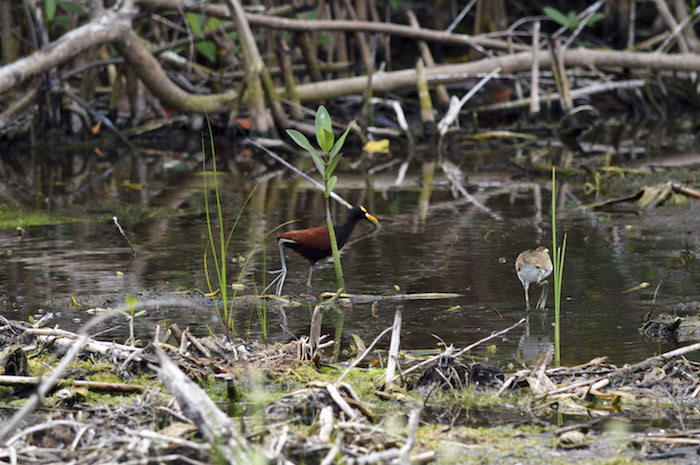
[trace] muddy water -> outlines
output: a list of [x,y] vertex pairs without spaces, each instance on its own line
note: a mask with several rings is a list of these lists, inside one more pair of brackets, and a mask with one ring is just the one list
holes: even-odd
[[[456,292],[463,296],[444,300],[381,302],[374,307],[362,304],[325,317],[325,332],[333,333],[340,317],[343,321],[343,347],[347,349],[355,333],[368,344],[381,330],[391,325],[397,307],[403,310],[403,349],[432,349],[442,341],[462,347],[527,317],[527,324],[477,349],[473,354],[498,364],[533,362],[553,341],[553,299],[550,292],[547,311],[525,311],[523,290],[512,269],[516,254],[541,244],[551,247],[549,216],[550,193],[548,179],[528,179],[526,184],[510,182],[508,173],[489,172],[470,178],[469,188],[491,211],[491,215],[463,201],[456,202],[438,175],[429,206],[421,199],[418,173],[409,175],[402,188],[392,187],[393,177],[378,176],[366,182],[349,178],[336,190],[351,203],[363,203],[383,224],[374,234],[369,223],[359,225],[342,256],[347,286],[354,293],[370,294]],[[133,292],[146,288],[171,290],[207,288],[201,259],[207,243],[201,179],[196,164],[173,172],[163,169],[138,191],[123,185],[121,179],[110,181],[111,197],[98,188],[70,211],[80,210],[80,221],[56,225],[26,227],[22,236],[13,228],[0,230],[2,315],[16,319],[36,318],[55,307],[51,301],[76,296]],[[568,206],[560,216],[559,231],[568,233],[562,317],[562,364],[573,365],[605,354],[616,364],[635,362],[673,347],[669,341],[651,341],[639,334],[638,329],[648,311],[685,312],[700,307],[700,291],[696,260],[683,252],[700,244],[700,216],[693,207],[665,207],[643,216],[589,214]],[[262,184],[252,198],[233,237],[230,257],[247,256],[261,236],[288,219],[297,219],[291,229],[323,224],[321,195],[298,182],[275,178]],[[216,316],[207,308],[198,312],[174,307],[140,317],[136,336],[148,340],[157,321],[173,321],[203,333],[217,329]],[[310,305],[282,312],[268,308],[268,334],[272,342],[307,333]],[[243,280],[248,295],[274,277],[263,272],[279,268],[279,257],[275,240],[269,237],[253,256]],[[284,293],[304,294],[308,267],[306,260],[287,251],[289,271]],[[233,176],[224,177],[223,200],[227,217],[233,218],[252,185],[242,187]],[[235,314],[236,332],[243,337],[263,337],[255,307],[239,306]],[[91,317],[83,307],[63,306],[55,322],[75,330]],[[318,262],[314,274],[314,293],[334,289],[335,279],[330,261]],[[114,328],[109,337],[125,338],[126,324],[120,316],[99,329]],[[137,251],[134,256],[110,219],[116,213]],[[539,184],[544,205],[541,220],[536,216],[534,184]],[[241,265],[231,262],[228,271],[237,275]],[[648,287],[627,293],[623,292],[646,281]],[[531,288],[531,298],[536,301],[540,288]],[[337,216],[344,217],[345,211],[336,205]]]

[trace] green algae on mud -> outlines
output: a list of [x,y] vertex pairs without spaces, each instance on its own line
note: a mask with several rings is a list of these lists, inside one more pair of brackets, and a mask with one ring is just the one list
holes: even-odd
[[121,220],[134,222],[157,218],[170,218],[192,213],[182,210],[171,210],[159,207],[146,207],[134,205],[127,205],[115,207],[112,213],[104,213],[104,206],[101,212],[92,212],[86,209],[63,210],[59,213],[50,210],[32,209],[28,207],[5,204],[0,204],[0,230],[9,229],[26,228],[36,226],[46,226],[79,223],[98,223],[111,222],[115,215]]

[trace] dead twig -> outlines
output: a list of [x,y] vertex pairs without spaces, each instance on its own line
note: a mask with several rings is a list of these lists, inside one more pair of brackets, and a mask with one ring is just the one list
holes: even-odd
[[388,327],[379,334],[365,351],[354,360],[338,379],[335,384],[340,383],[343,378],[356,366],[370,353],[378,341],[388,332],[392,329],[392,327]]
[[400,305],[396,310],[392,330],[392,334],[385,378],[385,388],[389,386],[395,379],[394,373],[398,364],[398,359],[400,343],[400,339],[402,320],[402,308]]

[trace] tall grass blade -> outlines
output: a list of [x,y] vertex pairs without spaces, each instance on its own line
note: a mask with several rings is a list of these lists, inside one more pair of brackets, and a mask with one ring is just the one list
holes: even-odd
[[552,171],[552,204],[551,208],[552,224],[552,235],[553,271],[555,311],[555,333],[554,337],[555,351],[555,364],[558,366],[561,362],[561,324],[560,320],[561,306],[561,294],[563,278],[563,272],[567,235],[564,234],[563,242],[560,248],[557,242],[556,217],[556,170],[553,166]]

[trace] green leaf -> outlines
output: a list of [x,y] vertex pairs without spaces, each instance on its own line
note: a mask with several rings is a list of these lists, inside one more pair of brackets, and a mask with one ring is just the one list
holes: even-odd
[[88,12],[80,6],[68,1],[58,0],[57,3],[62,9],[70,13],[74,13],[82,17],[88,17]]
[[[67,15],[61,15],[54,18],[50,23],[50,29],[52,34],[61,34],[65,31],[69,29],[71,17]],[[49,23],[49,21],[46,22]]]
[[209,19],[203,29],[204,32],[207,32],[216,29],[221,25],[221,21],[217,18],[209,18]]
[[558,10],[552,7],[544,7],[543,10],[546,15],[556,22],[563,26],[569,27],[569,21],[567,17],[562,13]]
[[191,30],[193,34],[198,36],[201,35],[203,18],[201,14],[191,13],[186,13],[186,18]]
[[317,133],[317,137],[319,145],[324,153],[328,153],[332,149],[334,141],[334,134],[326,128],[322,126],[320,133]]
[[325,178],[325,165],[321,156],[318,152],[314,151],[311,155],[314,163],[315,164],[318,171],[321,175],[321,176]]
[[30,315],[28,318],[28,321],[32,324],[36,323],[35,322],[35,321],[34,317]]
[[327,186],[327,191],[326,193],[328,197],[333,190],[336,184],[338,179],[337,176],[332,176],[328,179]]
[[45,0],[44,5],[45,3],[45,14],[47,22],[52,22],[55,17],[56,10],[57,6],[57,4],[56,0]]
[[331,175],[335,169],[339,162],[342,157],[340,155],[329,161],[328,167],[327,165],[326,170],[326,176],[331,176]]
[[125,298],[125,302],[130,315],[133,314],[133,313],[138,302],[135,298],[133,298],[131,294],[126,294]]
[[591,26],[597,23],[605,18],[605,14],[598,12],[594,14],[593,14],[586,25]]
[[313,156],[314,154],[318,155],[317,150],[312,146],[307,138],[302,133],[297,130],[291,129],[285,130],[289,136],[301,147],[309,152]]
[[345,131],[341,136],[335,143],[333,147],[330,152],[329,157],[331,161],[340,153],[340,150],[344,144],[347,136],[352,127],[356,120],[352,120]]
[[215,43],[211,41],[201,41],[196,44],[195,48],[211,62],[216,63],[217,48]]
[[320,139],[322,136],[322,128],[326,129],[332,133],[332,125],[331,118],[325,106],[322,105],[318,107],[317,112],[315,118],[315,131],[317,140],[322,149],[323,147]]
[[146,313],[146,310],[142,310],[138,312],[134,315],[135,318],[140,316]]

